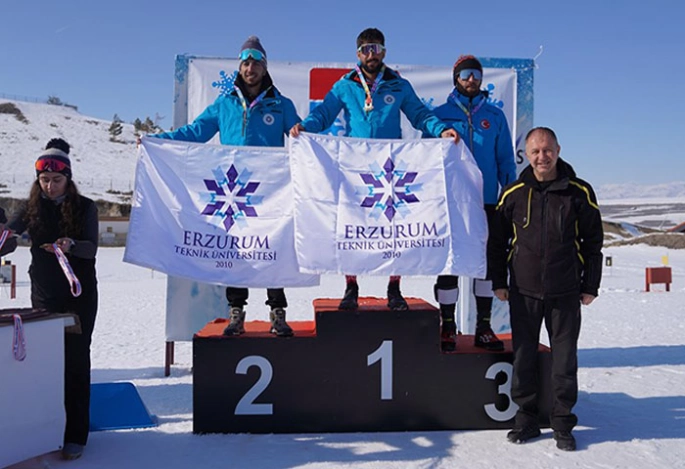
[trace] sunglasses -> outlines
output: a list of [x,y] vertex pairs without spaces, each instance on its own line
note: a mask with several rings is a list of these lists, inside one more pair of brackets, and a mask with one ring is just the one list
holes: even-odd
[[363,44],[358,48],[358,52],[364,55],[369,55],[372,51],[376,55],[378,55],[385,51],[385,46],[381,44],[377,43],[369,43],[367,44]]
[[265,54],[258,50],[254,49],[245,49],[240,53],[239,58],[241,61],[245,61],[251,58],[257,61],[265,61]]
[[466,82],[471,74],[476,81],[480,81],[482,78],[482,73],[480,70],[476,69],[464,69],[459,72],[458,77]]
[[62,161],[55,159],[46,158],[36,161],[35,167],[36,171],[43,172],[61,172],[70,167],[69,165]]

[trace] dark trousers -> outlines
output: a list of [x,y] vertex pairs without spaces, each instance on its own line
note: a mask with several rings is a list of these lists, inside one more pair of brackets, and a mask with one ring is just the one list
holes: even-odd
[[[226,297],[228,302],[231,307],[238,307],[243,308],[247,303],[249,292],[247,288],[227,287],[226,290]],[[272,308],[287,308],[287,302],[285,293],[283,288],[271,288],[267,290],[267,301],[264,303]]]
[[64,437],[64,443],[74,443],[86,446],[89,431],[90,389],[91,369],[90,348],[97,310],[98,300],[97,292],[88,294],[84,292],[80,297],[65,302],[55,303],[32,298],[32,307],[37,308],[44,308],[51,312],[58,313],[75,313],[79,318],[81,329],[81,334],[71,333],[65,333],[65,383],[65,400],[66,422]]
[[553,429],[559,431],[570,431],[577,423],[577,418],[572,409],[577,401],[578,392],[577,373],[577,344],[581,323],[580,304],[579,293],[563,297],[541,300],[523,295],[511,288],[509,300],[514,355],[513,374],[511,394],[513,400],[519,407],[516,417],[516,426],[524,426],[538,423],[538,396],[539,390],[538,373],[538,347],[541,324],[544,319],[550,342],[552,360],[551,379],[553,401],[550,422]]

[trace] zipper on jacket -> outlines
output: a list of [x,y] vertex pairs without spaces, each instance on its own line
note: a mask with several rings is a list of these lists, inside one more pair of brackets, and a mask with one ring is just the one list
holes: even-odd
[[547,265],[546,252],[545,245],[546,247],[547,233],[547,211],[548,199],[546,190],[542,192],[541,191],[542,201],[541,246],[541,294],[544,299],[546,275],[546,270],[545,266]]
[[[467,117],[469,128],[469,139],[470,145],[469,147],[472,153],[472,155],[475,151],[473,139],[473,131],[474,131],[471,112],[472,110],[472,104],[470,100],[468,110]],[[475,159],[475,154],[474,157]]]
[[485,96],[474,108],[473,103],[473,98],[469,98],[468,107],[463,104],[460,100],[456,93],[457,93],[456,89],[449,95],[448,99],[451,99],[455,104],[466,116],[469,128],[469,144],[470,150],[475,159],[475,152],[473,136],[474,131],[473,118],[474,114],[479,111],[482,106],[486,103]]

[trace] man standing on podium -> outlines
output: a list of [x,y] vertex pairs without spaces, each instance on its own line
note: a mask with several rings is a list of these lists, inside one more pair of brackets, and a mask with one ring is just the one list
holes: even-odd
[[[375,28],[367,28],[359,34],[356,41],[358,62],[354,69],[342,77],[327,94],[321,104],[314,108],[304,121],[293,126],[290,132],[291,137],[297,137],[300,131],[319,133],[329,128],[334,122],[340,111],[344,111],[346,126],[347,137],[401,139],[401,111],[405,115],[414,127],[433,137],[453,138],[456,144],[459,140],[458,133],[440,120],[421,102],[410,83],[396,72],[386,67],[383,61],[386,54],[385,39],[383,33]],[[409,307],[400,290],[400,276],[390,276],[387,288],[387,306],[393,310],[405,310]],[[358,306],[358,284],[356,275],[346,275],[346,291],[338,308],[344,310],[356,310]]]
[[[488,102],[488,91],[482,90],[483,69],[479,60],[472,55],[461,55],[453,67],[454,88],[445,102],[434,110],[436,116],[453,127],[459,134],[473,155],[483,177],[483,197],[490,232],[500,189],[516,179],[516,168],[513,143],[505,115],[499,108]],[[441,349],[447,353],[456,350],[457,332],[455,320],[455,310],[459,292],[458,287],[458,277],[451,275],[439,275],[434,287],[435,295],[441,309]],[[492,285],[489,274],[485,279],[474,279],[473,286],[476,302],[477,320],[474,346],[493,351],[500,351],[504,349],[503,342],[494,334],[490,323],[493,300]],[[490,240],[486,248],[490,250]]]
[[[194,142],[207,142],[219,131],[221,145],[280,147],[284,146],[284,138],[291,127],[300,121],[292,101],[281,94],[274,85],[267,69],[266,53],[258,37],[250,36],[243,45],[239,56],[240,62],[238,74],[233,89],[226,95],[221,95],[191,123],[171,132],[150,135],[154,137]],[[293,336],[293,331],[286,321],[285,310],[287,302],[283,288],[269,288],[266,303],[270,308],[271,333],[281,337]],[[248,297],[248,288],[229,287],[225,290],[230,309],[230,321],[223,334],[232,336],[244,333],[245,307]]]

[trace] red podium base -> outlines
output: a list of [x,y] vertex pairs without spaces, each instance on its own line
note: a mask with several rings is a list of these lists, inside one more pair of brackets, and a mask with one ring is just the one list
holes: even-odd
[[[452,429],[487,429],[511,427],[516,408],[510,397],[512,352],[510,338],[504,336],[505,348],[504,352],[489,352],[473,346],[473,335],[459,335],[456,353],[442,354],[440,346],[438,309],[420,299],[408,298],[409,311],[388,311],[385,299],[361,298],[357,311],[337,311],[338,299],[318,299],[314,301],[315,321],[289,322],[295,335],[289,338],[278,338],[269,333],[269,322],[255,321],[246,323],[246,333],[238,337],[222,336],[227,320],[218,319],[208,324],[193,338],[193,371],[194,433],[278,433],[441,430]],[[540,404],[542,426],[547,424],[551,401],[549,386],[551,358],[548,348],[541,346],[539,356],[540,381],[543,391]]]

